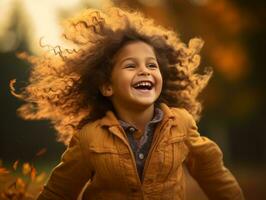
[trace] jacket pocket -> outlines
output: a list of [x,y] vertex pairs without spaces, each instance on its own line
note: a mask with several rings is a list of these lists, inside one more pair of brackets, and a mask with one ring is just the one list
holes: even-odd
[[[95,171],[95,180],[93,181],[100,182],[104,183],[106,188],[118,189],[118,187],[122,187],[122,183],[125,177],[124,174],[123,176],[125,170],[124,167],[123,163],[120,161],[126,156],[130,156],[130,152],[126,149],[118,150],[115,145],[113,146],[114,145],[105,144],[105,146],[93,146],[89,146],[89,149],[91,157],[90,159]],[[116,184],[114,184],[114,179],[116,180]]]
[[93,146],[89,146],[89,150],[92,152],[96,153],[100,153],[113,154],[111,153],[116,154],[124,154],[129,152],[126,150],[121,151],[117,152],[119,151],[115,148],[117,147],[105,147]]
[[165,141],[158,145],[157,152],[156,151],[157,157],[157,163],[159,167],[160,170],[157,172],[159,172],[157,176],[158,181],[160,181],[164,182],[168,180],[174,179],[176,181],[178,178],[178,173],[180,173],[179,169],[187,156],[188,150],[184,142],[185,138],[185,135],[178,135],[180,136],[171,137],[166,139]]

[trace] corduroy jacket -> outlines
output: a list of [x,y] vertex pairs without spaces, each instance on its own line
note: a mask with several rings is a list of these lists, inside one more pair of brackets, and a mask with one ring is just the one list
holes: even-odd
[[189,172],[199,184],[210,200],[243,200],[244,198],[238,183],[230,172],[223,164],[222,152],[216,144],[208,138],[200,136],[195,122],[192,117],[185,109],[177,108],[170,108],[165,104],[161,104],[160,107],[164,114],[163,120],[156,126],[152,144],[145,163],[142,181],[138,175],[134,156],[125,133],[113,112],[109,111],[106,113],[105,117],[85,125],[78,133],[74,135],[67,149],[62,156],[60,164],[53,169],[48,181],[43,190],[39,195],[38,200],[76,200],[83,187],[83,199],[88,200],[107,200],[105,199],[117,200],[185,200],[185,195],[184,166],[186,166]]

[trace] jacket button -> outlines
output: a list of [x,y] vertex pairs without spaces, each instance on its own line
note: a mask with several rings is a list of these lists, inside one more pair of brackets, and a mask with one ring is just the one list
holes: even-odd
[[129,129],[128,129],[130,133],[133,133],[137,130],[133,127],[129,127]]
[[144,158],[144,154],[143,153],[139,153],[138,157],[140,157],[138,158],[142,160]]

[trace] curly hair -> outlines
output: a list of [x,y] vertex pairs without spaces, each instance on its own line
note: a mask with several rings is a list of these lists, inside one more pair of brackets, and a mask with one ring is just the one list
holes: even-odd
[[134,11],[127,11],[114,7],[107,10],[101,10],[89,9],[82,12],[76,16],[63,22],[64,31],[63,36],[66,40],[71,42],[77,47],[71,51],[68,49],[62,50],[62,47],[53,48],[54,54],[46,54],[39,56],[30,56],[24,53],[19,56],[31,63],[32,68],[28,84],[22,90],[20,94],[16,94],[13,87],[12,93],[26,102],[18,110],[18,114],[25,119],[37,120],[42,119],[47,119],[51,121],[58,134],[58,140],[67,144],[73,133],[79,129],[86,123],[102,117],[107,110],[113,109],[111,102],[99,92],[99,86],[109,81],[113,65],[113,58],[118,50],[130,41],[142,41],[152,46],[158,61],[163,78],[163,89],[156,103],[163,102],[170,106],[184,108],[193,116],[195,120],[199,120],[202,107],[201,102],[197,101],[197,96],[206,85],[212,74],[212,69],[208,67],[204,74],[194,73],[200,62],[200,57],[198,54],[203,45],[203,41],[198,38],[191,39],[188,45],[182,43],[176,33],[161,26],[155,24],[152,19],[146,18],[141,13]]

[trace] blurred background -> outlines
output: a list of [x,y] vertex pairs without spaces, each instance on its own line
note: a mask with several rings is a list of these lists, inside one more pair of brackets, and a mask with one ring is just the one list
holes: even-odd
[[[191,37],[200,37],[205,41],[205,45],[201,53],[202,57],[201,67],[212,66],[214,70],[214,74],[207,87],[200,96],[204,106],[201,120],[198,125],[201,134],[209,137],[219,144],[224,153],[225,164],[229,167],[238,180],[245,193],[247,200],[261,200],[266,199],[265,185],[266,181],[266,114],[265,104],[266,100],[265,63],[265,37],[266,3],[262,0],[249,1],[245,0],[116,0],[47,0],[43,1],[37,0],[0,0],[0,7],[0,102],[1,110],[0,131],[0,176],[4,168],[14,168],[14,162],[18,160],[21,164],[29,161],[37,170],[37,174],[43,172],[48,174],[58,161],[65,148],[63,144],[56,142],[56,136],[51,124],[47,121],[24,121],[16,115],[16,109],[23,103],[11,95],[9,91],[9,81],[17,78],[16,88],[23,86],[27,81],[30,69],[29,64],[17,58],[15,53],[25,51],[31,54],[39,54],[41,50],[38,42],[42,36],[45,42],[56,45],[61,44],[60,36],[61,30],[59,24],[63,19],[69,17],[86,8],[100,8],[110,5],[115,5],[142,11],[147,16],[155,19],[157,23],[174,30],[178,32],[181,40],[187,43]],[[195,200],[207,199],[192,178],[188,180],[188,199]],[[0,191],[6,183],[0,177]]]

